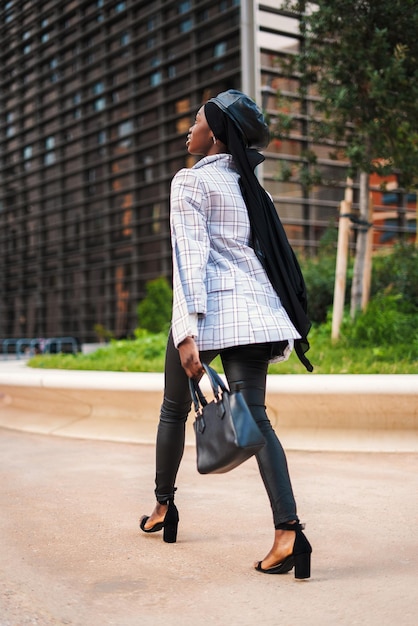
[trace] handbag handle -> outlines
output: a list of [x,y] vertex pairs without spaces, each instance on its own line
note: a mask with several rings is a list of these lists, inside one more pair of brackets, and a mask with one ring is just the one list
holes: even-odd
[[[216,371],[208,365],[204,363],[201,363],[209,379],[214,397],[217,403],[219,402],[220,396],[220,392],[229,392],[223,381]],[[198,413],[201,405],[203,407],[207,405],[207,401],[198,383],[195,379],[189,378],[189,383],[190,391],[196,414]]]

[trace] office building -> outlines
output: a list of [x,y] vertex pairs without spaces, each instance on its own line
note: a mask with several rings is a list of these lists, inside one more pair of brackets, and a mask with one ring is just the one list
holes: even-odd
[[[1,3],[0,135],[0,338],[74,336],[83,342],[95,340],[98,326],[111,331],[115,337],[129,336],[137,325],[136,308],[150,279],[171,275],[171,254],[169,234],[169,185],[175,171],[196,161],[185,151],[185,138],[197,109],[207,98],[227,88],[239,88],[255,97],[274,121],[277,89],[296,90],[280,73],[276,58],[298,44],[297,20],[276,9],[278,2],[267,0],[260,6],[252,1],[220,0],[67,0],[12,0]],[[306,129],[301,121],[300,139],[289,143],[271,140],[260,175],[275,201],[294,247],[314,251],[343,194],[344,164],[323,162],[332,171],[335,188],[319,188],[308,194],[296,183],[281,183],[276,179],[284,152],[296,160],[306,142]]]

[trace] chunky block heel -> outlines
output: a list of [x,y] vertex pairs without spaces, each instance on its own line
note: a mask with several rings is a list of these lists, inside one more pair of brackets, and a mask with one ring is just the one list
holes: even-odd
[[163,530],[163,540],[168,543],[175,543],[177,538],[177,533],[179,517],[177,508],[172,500],[167,500],[168,508],[165,516],[163,522],[159,522],[150,528],[144,528],[150,516],[144,516],[140,521],[140,527],[143,532],[148,533],[154,533]]
[[262,568],[262,562],[260,561],[255,568],[258,571],[268,574],[284,574],[289,572],[294,567],[295,579],[305,579],[310,578],[311,572],[311,558],[312,548],[308,540],[302,531],[305,526],[298,523],[284,523],[276,526],[276,530],[294,531],[296,534],[292,553],[281,562],[267,569]]
[[178,512],[177,508],[171,499],[168,504],[168,509],[164,521],[163,538],[164,542],[171,543],[175,543],[177,538],[177,534],[179,518]]
[[305,579],[310,578],[311,554],[309,553],[302,553],[304,554],[294,555],[294,573],[296,579]]

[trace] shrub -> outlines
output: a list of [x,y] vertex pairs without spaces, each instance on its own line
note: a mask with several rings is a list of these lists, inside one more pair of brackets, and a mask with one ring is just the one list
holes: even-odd
[[146,283],[146,296],[139,304],[137,308],[139,327],[154,333],[158,333],[166,330],[170,324],[172,307],[172,289],[165,278],[161,277]]
[[327,255],[314,260],[310,260],[305,262],[302,268],[303,273],[306,284],[308,299],[308,315],[311,321],[318,324],[325,322],[329,308],[332,306],[333,300],[335,269],[335,257],[331,257]]
[[[306,285],[308,297],[308,315],[311,321],[316,324],[321,324],[326,321],[328,312],[333,304],[336,261],[336,241],[338,234],[337,229],[330,227],[321,238],[317,257],[312,259],[307,259],[301,262],[301,267]],[[346,284],[346,299],[349,298],[349,294],[351,289],[351,268],[349,268]]]
[[101,324],[95,324],[93,328],[94,331],[100,341],[106,341],[106,342],[111,340],[114,339],[114,335],[111,331],[107,329]]
[[376,255],[373,260],[373,269],[371,291],[372,298],[377,294],[385,291],[390,286],[391,293],[403,296],[398,302],[399,307],[403,312],[418,312],[418,248],[413,244],[399,244],[393,248],[390,254]]
[[[413,244],[399,244],[389,251],[377,254],[373,257],[371,289],[370,299],[373,300],[378,296],[390,295],[391,297],[402,296],[396,300],[398,312],[416,314],[418,310],[418,248]],[[308,313],[312,322],[318,324],[326,323],[327,315],[333,304],[336,258],[336,251],[330,243],[333,237],[328,230],[320,244],[318,258],[301,261],[301,266],[308,292]],[[347,271],[345,301],[348,305],[350,299],[352,276],[352,260],[350,260]]]
[[400,302],[403,297],[399,294],[394,294],[390,292],[377,294],[369,303],[365,311],[357,315],[354,321],[345,323],[342,331],[345,336],[358,345],[363,346],[393,346],[399,344],[408,345],[412,347],[411,343],[414,333],[413,329],[415,316],[402,311],[400,307]]

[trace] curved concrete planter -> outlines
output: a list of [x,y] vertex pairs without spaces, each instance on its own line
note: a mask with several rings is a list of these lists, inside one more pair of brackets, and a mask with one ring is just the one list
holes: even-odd
[[[268,376],[267,406],[270,418],[284,446],[289,449],[390,451],[395,452],[418,451],[418,375],[311,375]],[[2,362],[0,370],[0,426],[32,432],[65,436],[146,443],[154,443],[163,386],[163,374],[47,370],[28,369],[23,362]],[[194,443],[191,414],[187,429],[187,444]]]

